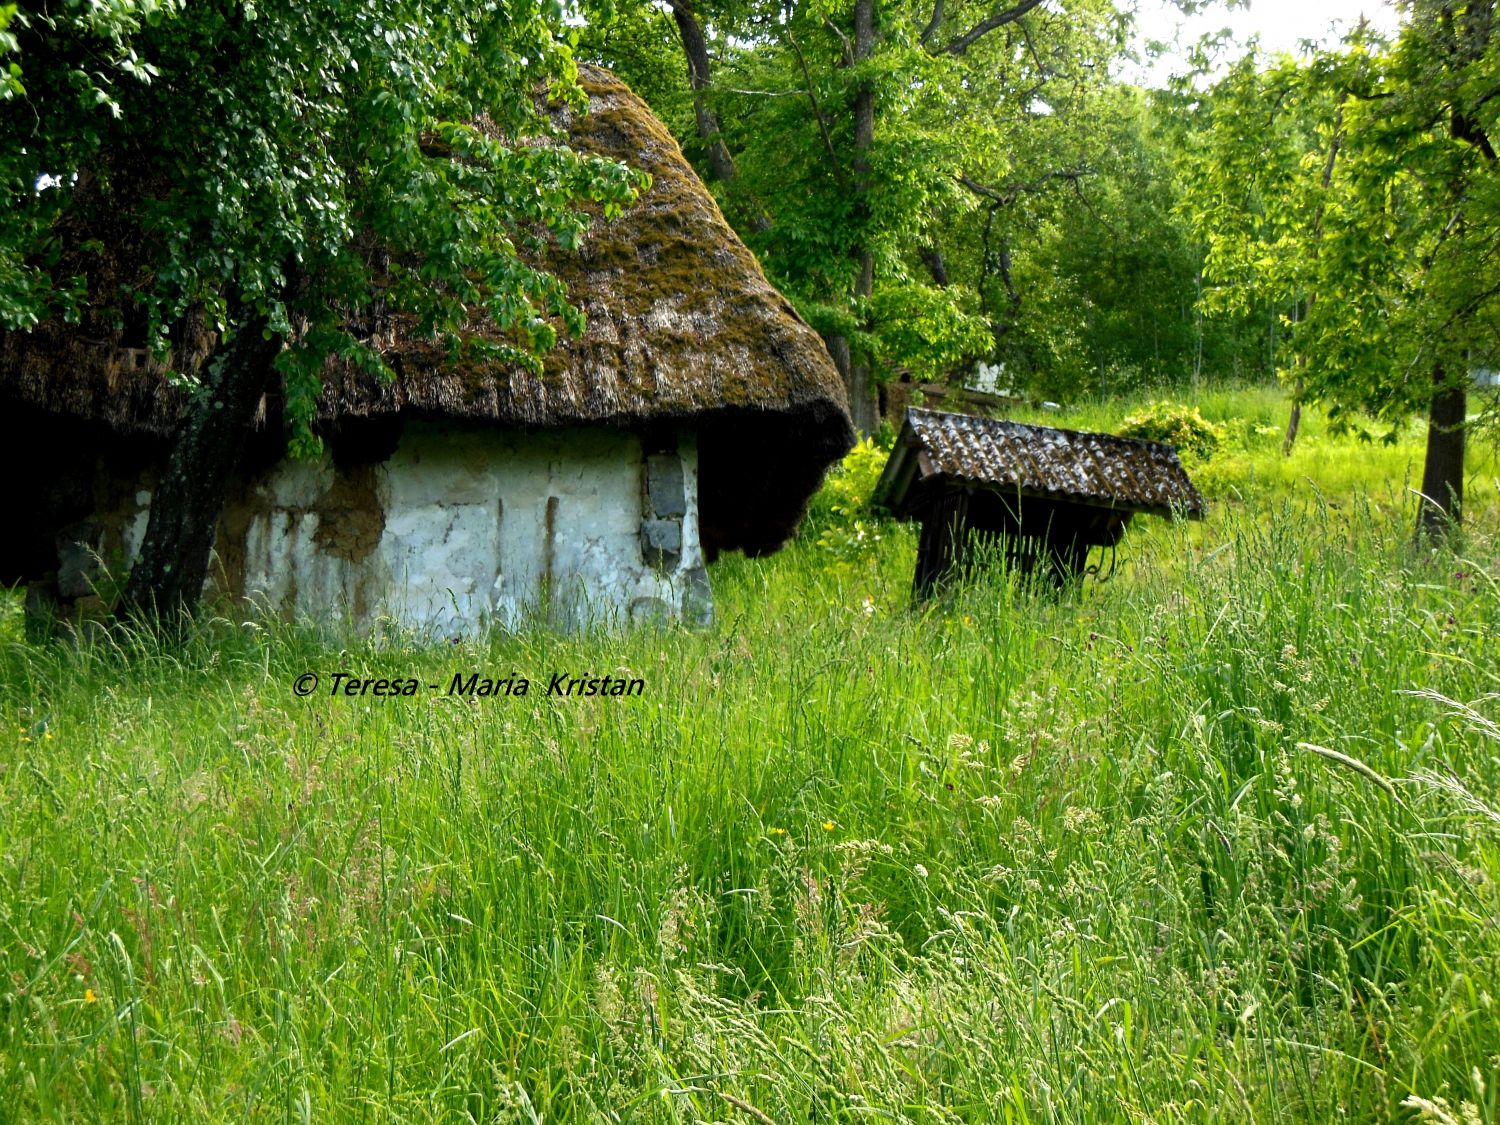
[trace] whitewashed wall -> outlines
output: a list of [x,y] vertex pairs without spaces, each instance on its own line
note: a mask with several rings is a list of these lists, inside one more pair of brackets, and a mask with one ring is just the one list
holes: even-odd
[[[457,431],[437,423],[409,422],[392,458],[375,469],[375,490],[385,521],[376,546],[361,559],[349,559],[319,542],[335,478],[333,465],[285,462],[256,486],[246,508],[251,515],[243,543],[243,592],[275,612],[371,628],[384,618],[435,636],[471,634],[487,627],[516,628],[538,618],[560,628],[679,619],[706,621],[711,609],[697,525],[697,456],[691,435],[682,435],[677,448],[684,494],[680,556],[653,566],[643,548],[645,458],[637,435],[600,428],[557,430],[531,434],[502,431]],[[145,526],[142,510],[126,534],[126,553],[133,556]]]

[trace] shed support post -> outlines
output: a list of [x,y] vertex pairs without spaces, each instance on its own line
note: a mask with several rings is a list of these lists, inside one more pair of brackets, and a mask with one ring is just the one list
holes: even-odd
[[925,600],[949,573],[966,562],[969,529],[967,523],[969,500],[967,493],[954,491],[943,494],[929,504],[923,518],[913,588],[913,600],[919,602]]

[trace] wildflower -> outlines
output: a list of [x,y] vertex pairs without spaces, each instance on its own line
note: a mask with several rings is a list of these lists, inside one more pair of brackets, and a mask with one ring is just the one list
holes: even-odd
[[924,879],[928,878],[929,872],[922,863],[916,863],[913,869],[918,876]]
[[86,1004],[93,1004],[97,1002],[97,998],[94,992],[91,988],[85,988],[84,1000]]
[[821,824],[825,832],[832,832],[835,828],[835,823],[832,821],[826,821]]
[[775,836],[785,835],[787,830],[782,827],[772,827],[768,831],[768,835]]

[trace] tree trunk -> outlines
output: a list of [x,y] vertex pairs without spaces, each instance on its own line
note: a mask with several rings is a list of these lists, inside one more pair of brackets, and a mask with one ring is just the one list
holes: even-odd
[[919,252],[922,260],[927,267],[934,283],[941,288],[948,288],[951,282],[945,259],[940,249],[935,244],[923,247]]
[[[854,294],[857,301],[866,302],[874,291],[874,256],[869,244],[870,213],[868,200],[871,172],[869,153],[874,140],[875,93],[872,81],[865,79],[857,87],[853,101],[855,214],[859,232],[856,251],[859,267]],[[851,356],[847,385],[853,422],[859,434],[871,434],[878,423],[874,382],[869,357],[856,353]],[[871,57],[875,44],[874,17],[874,0],[854,0],[854,60],[857,64]]]
[[[863,435],[871,435],[879,424],[876,388],[869,356],[856,351],[852,353],[847,385],[849,393],[852,419],[857,432]],[[855,292],[858,299],[867,300],[873,292],[873,254],[867,249],[861,252],[860,269]]]
[[[1350,94],[1346,91],[1340,93],[1335,119],[1321,180],[1321,186],[1325,198],[1319,202],[1313,221],[1311,255],[1314,261],[1318,260],[1326,210],[1326,197],[1331,187],[1334,170],[1340,153],[1344,118],[1344,105]],[[1300,343],[1295,362],[1298,372],[1295,384],[1293,402],[1283,445],[1283,456],[1291,456],[1299,430],[1305,381],[1303,373],[1307,366],[1308,358]],[[1306,299],[1305,305],[1298,315],[1299,325],[1312,313],[1317,294],[1311,292]]]
[[707,102],[705,94],[711,82],[710,59],[705,38],[693,7],[685,0],[673,0],[672,10],[687,61],[697,132],[706,149],[711,175],[715,179],[727,185],[737,179],[738,173],[732,156],[723,141],[721,123]]
[[[1282,452],[1284,457],[1289,457],[1292,453],[1299,430],[1302,410],[1302,401],[1305,389],[1305,371],[1308,360],[1306,353],[1300,350],[1300,341],[1299,350],[1293,359],[1294,367],[1297,373],[1293,390],[1293,399],[1284,436]],[[1294,306],[1293,321],[1294,332],[1304,319],[1300,302]],[[1311,308],[1312,300],[1310,296],[1307,307]],[[1316,258],[1317,251],[1315,242],[1313,253]]]
[[851,419],[858,434],[865,435],[873,433],[880,420],[879,404],[868,363],[858,363],[853,355],[848,338],[842,335],[825,335],[823,339],[830,356],[843,381],[849,396]]
[[851,368],[850,348],[848,339],[842,335],[824,335],[823,339],[830,356],[846,387],[850,384]]
[[168,465],[153,494],[145,535],[116,612],[116,619],[175,633],[197,609],[208,572],[217,521],[235,468],[283,341],[278,335],[268,337],[268,319],[237,300],[232,302],[230,323],[237,326],[232,336],[220,342],[205,365],[206,375],[176,429]]
[[873,434],[879,425],[878,398],[871,365],[867,360],[856,358],[851,366],[848,379],[852,422],[858,434],[865,436]]
[[1290,456],[1299,432],[1302,409],[1302,398],[1304,391],[1304,382],[1300,376],[1295,383],[1292,403],[1288,423],[1285,431],[1283,445],[1283,456]]
[[[1429,409],[1429,426],[1416,535],[1417,541],[1441,542],[1462,523],[1468,371],[1455,378],[1449,375],[1441,361],[1433,367],[1433,396]],[[1483,158],[1487,172],[1495,164],[1496,154],[1485,133],[1471,116],[1454,106],[1449,121],[1450,136],[1475,146]],[[1477,21],[1468,26],[1469,34],[1479,36],[1477,44],[1462,44],[1449,40],[1450,54],[1457,55],[1463,46],[1483,50],[1489,43],[1493,4],[1474,4],[1468,14]],[[1452,196],[1459,208],[1452,223],[1455,241],[1465,238],[1467,226],[1463,210],[1467,189],[1463,181],[1456,179],[1451,185]],[[1445,12],[1445,20],[1451,20],[1451,12]],[[1447,27],[1452,36],[1451,21]]]
[[1465,427],[1467,408],[1467,389],[1462,379],[1450,381],[1440,363],[1434,366],[1434,393],[1429,412],[1429,425],[1417,528],[1417,540],[1442,541],[1461,521],[1464,477]]

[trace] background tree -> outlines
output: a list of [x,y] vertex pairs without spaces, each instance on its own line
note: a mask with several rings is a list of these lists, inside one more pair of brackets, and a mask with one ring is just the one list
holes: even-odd
[[1304,65],[1286,54],[1269,60],[1254,48],[1235,61],[1208,92],[1201,94],[1194,88],[1217,62],[1217,54],[1199,47],[1194,73],[1176,83],[1172,99],[1184,122],[1179,129],[1178,163],[1185,187],[1178,205],[1206,247],[1200,305],[1208,316],[1245,315],[1257,308],[1269,309],[1282,346],[1268,348],[1273,366],[1287,354],[1290,362],[1279,370],[1293,383],[1293,402],[1282,448],[1290,454],[1300,421],[1308,361],[1303,336],[1293,331],[1317,300],[1315,269],[1344,134],[1343,109],[1351,83],[1364,82],[1369,64],[1367,33],[1361,28],[1343,53],[1326,54]]
[[[1200,250],[1174,205],[1177,192],[1163,120],[1153,101],[1109,76],[1127,43],[1128,14],[1100,0],[1069,4],[824,0],[666,0],[591,26],[580,49],[623,72],[667,119],[741,234],[756,249],[772,278],[825,335],[867,429],[874,419],[873,383],[902,370],[920,379],[969,377],[977,359],[1004,363],[1012,384],[1051,397],[1179,379],[1193,362],[1251,374],[1263,358],[1245,331],[1247,315],[1225,315],[1205,324],[1194,308]],[[668,48],[678,60],[676,84],[661,72]]]
[[[1495,280],[1495,253],[1500,244],[1500,194],[1494,144],[1500,111],[1500,40],[1496,34],[1493,0],[1415,0],[1394,46],[1369,87],[1355,90],[1345,106],[1347,169],[1337,211],[1331,211],[1319,261],[1321,280],[1342,299],[1322,302],[1309,321],[1310,385],[1393,419],[1403,410],[1426,412],[1428,427],[1418,534],[1439,538],[1461,519],[1469,390],[1474,369],[1497,366],[1500,348],[1500,287]],[[1362,344],[1348,338],[1350,332],[1365,334]]]
[[1113,82],[1096,90],[1070,116],[1051,114],[1032,132],[1035,156],[1017,149],[1017,165],[1035,170],[1015,177],[1004,192],[975,196],[976,207],[951,227],[950,263],[972,269],[985,314],[995,334],[993,357],[1006,364],[1006,379],[1015,389],[1051,399],[1130,391],[1150,386],[1187,388],[1201,370],[1213,377],[1252,378],[1268,373],[1257,306],[1205,318],[1195,309],[1204,249],[1179,211],[1181,188],[1176,170],[1179,127],[1155,95]]
[[1353,424],[1363,414],[1394,427],[1419,411],[1429,418],[1418,532],[1438,536],[1461,517],[1464,442],[1471,370],[1496,363],[1500,288],[1492,281],[1500,226],[1493,144],[1500,73],[1492,0],[1461,3],[1421,0],[1411,6],[1396,41],[1387,47],[1358,32],[1340,49],[1261,70],[1252,58],[1238,65],[1201,102],[1192,204],[1195,222],[1210,246],[1206,269],[1215,286],[1208,305],[1233,305],[1258,288],[1282,311],[1299,395],[1328,404],[1334,424]]
[[[824,336],[847,381],[858,425],[868,431],[875,423],[874,368],[907,368],[926,375],[967,367],[992,351],[992,334],[975,281],[980,269],[948,264],[951,254],[971,251],[952,229],[965,216],[988,205],[972,186],[1004,193],[1024,177],[1066,187],[1050,173],[1071,171],[1036,143],[1037,168],[1013,159],[1028,131],[1056,132],[1084,89],[1107,79],[1107,62],[1123,45],[1124,24],[1111,3],[1085,0],[1062,11],[1033,0],[1000,6],[971,0],[931,3],[879,0],[673,0],[669,7],[694,110],[689,143],[733,220],[773,277]],[[589,49],[609,53],[604,37]],[[617,47],[611,61],[629,63]]]
[[[140,328],[144,342],[164,355],[185,324],[199,319],[216,329],[218,342],[196,377],[120,608],[128,617],[170,620],[198,603],[228,476],[275,365],[285,383],[285,412],[294,445],[304,452],[316,445],[310,426],[324,362],[335,353],[377,370],[381,360],[356,329],[376,304],[458,344],[471,315],[489,316],[505,333],[496,358],[536,366],[535,352],[581,324],[557,280],[523,262],[517,251],[549,230],[567,246],[580,235],[584,201],[615,208],[638,186],[638,176],[617,164],[522,141],[548,132],[537,89],[579,101],[561,6],[551,0],[492,0],[481,5],[344,2],[304,5],[285,0],[184,5],[173,0],[127,0],[106,6],[69,1],[16,16],[0,44],[21,68],[0,135],[0,324],[12,330],[101,308]],[[88,242],[89,229],[106,217],[129,228],[127,254],[140,254],[126,285],[100,285],[102,248]]]

